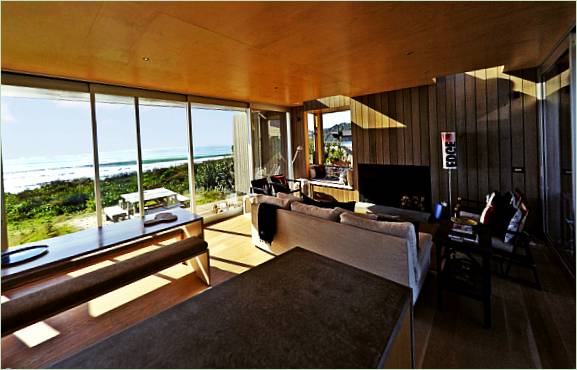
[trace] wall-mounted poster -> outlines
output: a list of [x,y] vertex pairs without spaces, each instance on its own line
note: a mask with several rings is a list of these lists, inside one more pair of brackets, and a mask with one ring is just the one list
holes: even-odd
[[441,132],[442,149],[443,161],[443,169],[457,169],[457,157],[456,136],[456,132]]

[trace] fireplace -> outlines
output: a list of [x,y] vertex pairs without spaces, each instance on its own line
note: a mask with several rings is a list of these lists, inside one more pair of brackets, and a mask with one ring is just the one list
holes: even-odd
[[417,210],[427,212],[431,212],[432,205],[431,192],[431,181],[430,168],[426,166],[399,165],[358,164],[358,179],[360,200],[366,202],[393,207]]

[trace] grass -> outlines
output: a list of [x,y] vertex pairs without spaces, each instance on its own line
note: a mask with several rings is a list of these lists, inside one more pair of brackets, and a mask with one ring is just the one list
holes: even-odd
[[27,243],[80,231],[80,228],[71,225],[66,222],[78,217],[78,215],[65,215],[52,218],[40,218],[8,223],[8,228],[9,246],[15,246]]
[[[8,223],[8,235],[9,245],[13,246],[79,231],[78,223],[73,222],[94,213],[95,209],[93,181],[89,177],[67,181],[53,181],[35,189],[26,190],[16,194],[6,193],[5,198]],[[198,187],[196,191],[196,204],[201,205],[225,199],[234,189],[234,170],[232,157],[195,163],[195,181]],[[183,195],[188,195],[188,165],[179,165],[143,172],[143,184],[145,189],[164,187]],[[121,174],[101,181],[102,199],[102,207],[117,205],[121,194],[133,192],[137,189],[135,174]]]
[[[77,212],[53,217],[47,216],[36,217],[17,221],[8,221],[8,232],[9,248],[23,244],[68,234],[82,230],[82,229],[72,224],[74,220],[80,219],[94,214],[88,209],[83,212]],[[202,205],[226,199],[228,193],[217,190],[196,190],[196,205]]]

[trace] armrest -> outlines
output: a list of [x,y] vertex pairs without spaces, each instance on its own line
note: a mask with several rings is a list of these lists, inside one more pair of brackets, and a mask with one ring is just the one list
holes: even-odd
[[293,189],[295,190],[282,191],[288,194],[297,193],[295,192],[299,192],[302,190],[300,189]]
[[259,194],[259,193],[258,192],[258,191],[262,192],[260,194],[264,194],[265,195],[269,194],[269,193],[266,189],[258,187],[251,186],[251,192]]

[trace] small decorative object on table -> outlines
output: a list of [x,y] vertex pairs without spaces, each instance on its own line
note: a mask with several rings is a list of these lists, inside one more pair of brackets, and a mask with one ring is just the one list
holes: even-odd
[[144,225],[147,226],[152,226],[161,223],[168,222],[172,222],[177,220],[177,216],[176,215],[169,212],[162,212],[157,214],[156,214],[154,218],[149,220],[144,221]]
[[1,254],[1,259],[2,267],[6,267],[15,265],[30,261],[48,253],[48,245],[35,245],[7,251]]
[[464,241],[475,243],[478,243],[478,236],[473,226],[465,224],[453,223],[451,230],[449,232],[448,237],[452,240],[461,242]]
[[456,224],[458,224],[474,226],[478,225],[478,221],[473,218],[469,217],[460,216],[458,217],[451,217],[451,221]]

